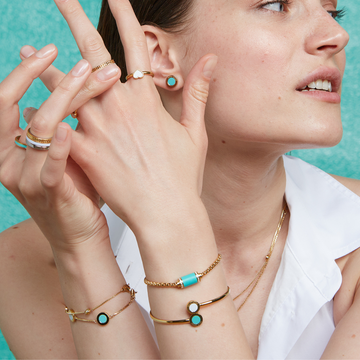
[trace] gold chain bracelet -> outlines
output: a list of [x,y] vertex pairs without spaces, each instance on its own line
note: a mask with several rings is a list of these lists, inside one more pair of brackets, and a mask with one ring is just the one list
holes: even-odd
[[[77,312],[65,306],[65,311],[69,316],[70,321],[74,323],[74,322],[79,321],[93,323],[103,326],[109,323],[110,319],[114,318],[114,317],[122,312],[134,302],[136,292],[128,286],[130,285],[125,284],[119,292],[99,305],[93,308],[94,309],[89,309],[89,308],[82,312]],[[80,318],[76,315],[88,315],[97,309],[123,292],[126,292],[130,294],[130,300],[125,306],[115,313],[110,315],[105,312],[100,312],[97,316],[96,320]]]
[[201,273],[199,273],[195,272],[188,275],[182,277],[175,282],[173,283],[158,282],[150,281],[146,278],[144,280],[145,284],[149,286],[158,287],[169,287],[180,288],[182,289],[188,287],[197,283],[201,281],[201,278],[207,274],[217,266],[221,260],[221,256],[219,253],[217,258],[206,270]]

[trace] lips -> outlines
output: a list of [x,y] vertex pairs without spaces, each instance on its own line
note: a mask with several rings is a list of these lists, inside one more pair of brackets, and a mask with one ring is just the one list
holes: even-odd
[[332,91],[333,92],[337,93],[340,88],[341,84],[341,74],[339,70],[335,68],[325,67],[321,67],[323,68],[318,69],[311,73],[302,80],[298,85],[296,89],[297,91],[301,91],[308,88],[310,84],[312,89],[313,88],[312,84],[315,83],[315,84],[322,80],[323,83],[331,83]]

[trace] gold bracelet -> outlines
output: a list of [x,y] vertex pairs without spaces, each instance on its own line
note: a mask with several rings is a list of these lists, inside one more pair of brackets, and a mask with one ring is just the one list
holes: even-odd
[[200,307],[209,305],[221,300],[228,296],[231,288],[227,287],[227,291],[219,297],[212,300],[207,301],[200,303],[194,301],[190,301],[187,305],[187,310],[191,316],[189,319],[175,320],[164,320],[154,317],[150,310],[150,316],[154,322],[167,325],[180,325],[190,323],[191,326],[196,327],[201,325],[203,321],[202,315],[198,314]]
[[[119,292],[96,307],[92,309],[87,309],[82,312],[77,312],[65,306],[65,311],[69,316],[70,321],[73,322],[79,321],[86,322],[94,323],[103,326],[109,323],[110,320],[130,306],[133,301],[135,300],[135,296],[136,292],[132,289],[126,283]],[[124,292],[130,293],[130,301],[121,309],[114,314],[110,315],[105,312],[101,312],[97,315],[96,320],[80,318],[76,315],[84,314],[82,315],[88,315],[95,310],[114,298],[118,295]]]
[[219,263],[221,259],[221,255],[219,253],[217,258],[204,272],[200,273],[195,272],[188,275],[184,276],[179,279],[174,283],[168,283],[149,281],[146,277],[144,280],[145,284],[149,286],[158,287],[169,287],[180,288],[182,289],[188,287],[197,283],[201,281],[201,278],[207,274],[216,267]]

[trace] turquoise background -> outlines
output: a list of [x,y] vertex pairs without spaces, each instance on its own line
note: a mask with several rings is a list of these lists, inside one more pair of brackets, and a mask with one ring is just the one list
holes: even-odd
[[[52,0],[0,0],[0,82],[4,79],[20,61],[19,54],[20,48],[27,43],[40,48],[51,42],[59,48],[59,55],[54,64],[64,72],[68,72],[81,58],[67,25]],[[328,149],[293,151],[292,155],[298,156],[330,173],[356,178],[360,179],[360,169],[358,157],[360,146],[360,127],[358,114],[360,109],[359,98],[359,78],[360,68],[358,64],[360,57],[360,49],[359,40],[360,32],[358,22],[360,15],[360,2],[340,0],[339,7],[346,6],[347,14],[341,23],[350,34],[350,42],[347,49],[348,64],[343,86],[343,99],[342,106],[343,114],[344,134],[342,142],[336,147]],[[8,191],[0,183],[0,231],[27,218],[27,213]],[[28,106],[38,107],[48,97],[49,93],[39,80],[36,80],[19,104],[21,111]],[[79,0],[92,22],[96,25],[100,9],[100,0]],[[0,359],[13,359],[13,358],[0,331]],[[72,119],[67,120],[74,126]]]

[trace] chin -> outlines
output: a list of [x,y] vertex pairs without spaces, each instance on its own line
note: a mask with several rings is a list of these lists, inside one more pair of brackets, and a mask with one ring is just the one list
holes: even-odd
[[301,139],[295,140],[295,148],[298,149],[326,148],[331,147],[338,145],[342,138],[343,132],[341,121],[340,123],[329,125],[329,123],[325,124],[314,129],[307,129],[305,136]]

